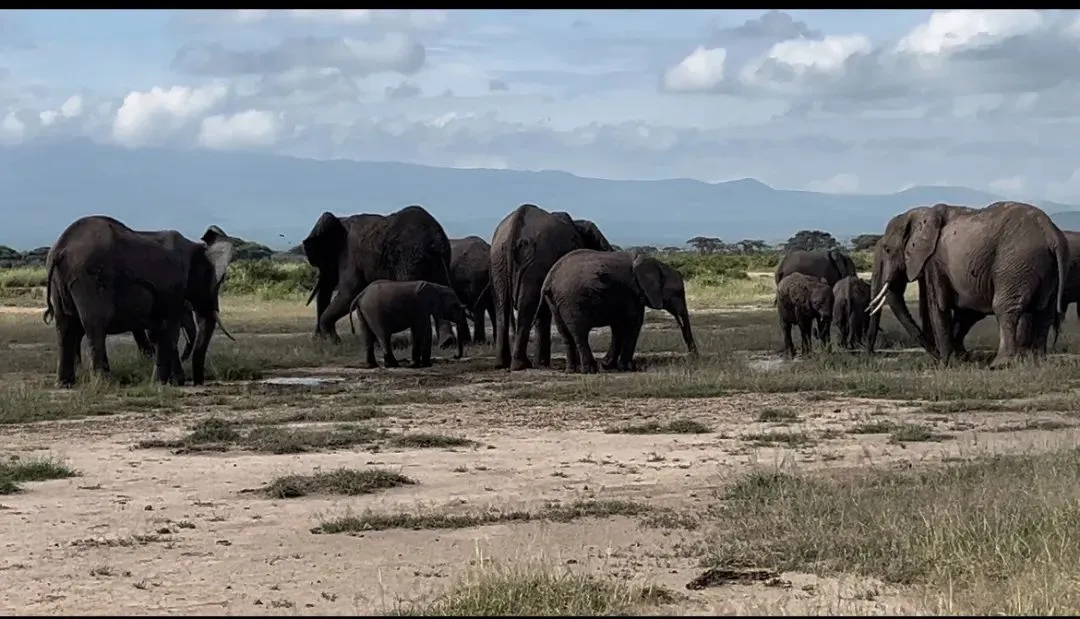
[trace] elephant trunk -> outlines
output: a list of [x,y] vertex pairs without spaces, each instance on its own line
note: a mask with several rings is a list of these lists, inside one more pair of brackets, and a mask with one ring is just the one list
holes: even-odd
[[[873,354],[880,323],[881,311],[873,313],[870,317],[869,324],[867,329],[865,345],[867,354]],[[874,266],[871,277],[871,298],[876,298],[883,283],[881,275],[881,265],[879,260],[875,260]]]
[[685,304],[681,304],[672,311],[669,312],[673,317],[680,328],[684,342],[690,355],[697,356],[697,348],[691,328],[688,310]]

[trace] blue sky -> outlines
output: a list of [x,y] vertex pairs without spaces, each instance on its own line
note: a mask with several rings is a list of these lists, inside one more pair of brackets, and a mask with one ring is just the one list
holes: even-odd
[[312,157],[404,161],[444,166],[566,170],[579,175],[626,179],[685,177],[713,181],[752,176],[779,188],[885,193],[920,184],[961,184],[1018,199],[1080,200],[1080,74],[1080,21],[1075,11],[627,10],[538,11],[300,10],[188,11],[24,10],[0,14],[0,141],[9,146],[52,137],[80,136],[133,148],[160,147],[256,150]]

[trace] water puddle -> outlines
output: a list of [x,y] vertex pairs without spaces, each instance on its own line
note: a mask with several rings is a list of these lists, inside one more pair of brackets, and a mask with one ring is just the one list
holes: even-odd
[[345,379],[341,377],[274,377],[258,381],[263,384],[282,386],[303,386],[312,387],[339,383],[344,382]]

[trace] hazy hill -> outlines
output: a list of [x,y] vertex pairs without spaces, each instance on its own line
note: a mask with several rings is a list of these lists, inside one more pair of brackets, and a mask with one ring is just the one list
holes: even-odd
[[[450,236],[477,234],[488,239],[501,217],[522,202],[532,202],[551,210],[565,210],[597,222],[613,242],[621,244],[680,244],[698,234],[732,241],[747,238],[779,241],[804,228],[827,230],[839,238],[866,232],[880,232],[889,217],[911,206],[939,202],[983,206],[1001,197],[962,187],[916,187],[891,195],[841,195],[774,189],[752,178],[715,184],[691,180],[617,181],[579,177],[563,172],[439,168],[392,162],[321,161],[274,155],[196,150],[126,149],[77,140],[0,149],[0,203],[5,216],[0,224],[0,245],[27,248],[50,244],[68,223],[80,216],[97,213],[110,214],[136,228],[173,228],[197,237],[209,223],[217,223],[229,233],[280,248],[298,243],[324,209],[340,214],[392,211],[410,204],[422,204],[441,221]],[[1058,217],[1064,227],[1080,229],[1080,211],[1075,207],[1040,200],[1037,204],[1050,213],[1073,210]]]

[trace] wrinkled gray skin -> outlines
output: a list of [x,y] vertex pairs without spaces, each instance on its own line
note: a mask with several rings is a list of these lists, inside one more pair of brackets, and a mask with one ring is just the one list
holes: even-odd
[[[192,355],[192,382],[197,385],[204,383],[206,354],[214,329],[220,324],[218,295],[234,252],[228,236],[217,226],[209,226],[200,243],[186,238],[176,231],[135,231],[110,216],[81,217],[66,228],[54,244],[47,258],[46,321],[54,318],[59,342],[58,385],[73,386],[76,378],[76,355],[84,334],[89,340],[93,370],[107,377],[109,369],[105,343],[106,335],[151,329],[156,339],[156,379],[163,383],[183,384],[184,376],[176,346],[183,317],[189,305],[195,315],[197,328]],[[222,324],[222,332],[231,337]]]
[[833,321],[840,334],[840,344],[846,348],[851,349],[863,343],[869,317],[867,311],[871,297],[869,283],[854,275],[842,278],[833,285],[833,296],[834,300],[832,313]]
[[459,298],[471,313],[474,329],[470,339],[466,331],[466,343],[473,342],[482,344],[487,342],[485,324],[485,312],[489,317],[494,328],[495,322],[495,304],[490,285],[490,244],[479,236],[469,236],[461,239],[450,239],[451,254],[450,267],[451,284]]
[[810,355],[812,332],[816,322],[817,333],[823,347],[827,349],[830,341],[830,328],[834,303],[833,290],[824,277],[815,277],[800,273],[793,273],[784,277],[777,286],[777,306],[784,342],[784,353],[789,357],[795,357],[795,349],[791,334],[792,327],[798,325],[801,338],[801,351],[804,356]]
[[[393,354],[392,334],[409,329],[412,348],[412,367],[431,367],[432,338],[431,319],[455,321],[463,319],[465,308],[451,287],[440,284],[423,281],[400,281],[378,280],[368,285],[354,300],[366,346],[366,362],[369,368],[378,367],[374,351],[376,340],[383,351],[384,364],[387,368],[398,367],[398,363]],[[459,339],[457,358],[461,358],[463,350]]]
[[596,373],[599,367],[589,347],[588,336],[592,328],[610,326],[612,334],[610,348],[602,366],[607,370],[632,371],[635,367],[633,356],[644,319],[645,306],[665,310],[672,315],[679,326],[689,352],[696,355],[696,347],[689,320],[683,279],[678,270],[652,257],[633,255],[627,252],[577,249],[561,257],[550,269],[542,285],[542,296],[567,349],[567,372]]
[[[611,245],[593,222],[586,220],[574,220],[566,212],[550,212],[531,204],[523,204],[505,217],[498,225],[493,235],[490,253],[490,273],[496,308],[495,343],[499,367],[515,371],[533,367],[527,354],[530,326],[535,324],[537,339],[537,357],[539,366],[550,367],[551,355],[550,327],[551,315],[546,304],[541,302],[541,287],[549,269],[559,258],[576,249],[591,249],[611,252]],[[514,310],[518,311],[511,352],[510,327]]]
[[851,258],[837,248],[829,250],[795,250],[787,253],[776,267],[774,274],[774,282],[778,285],[785,276],[794,273],[800,273],[819,278],[825,278],[829,286],[833,286],[836,282],[845,277],[856,275],[856,267]]
[[[451,255],[449,241],[440,223],[422,207],[413,205],[387,215],[363,214],[341,217],[324,211],[302,244],[309,263],[318,270],[318,277],[307,303],[315,298],[317,315],[316,336],[340,342],[335,326],[338,320],[345,317],[354,298],[371,282],[381,279],[397,281],[425,281],[450,285],[449,266]],[[440,346],[451,346],[455,340],[449,324],[440,319],[437,323]],[[463,318],[457,325],[459,335],[464,335],[468,328]]]
[[1078,319],[1080,319],[1080,231],[1061,230],[1068,243],[1070,254],[1070,262],[1069,273],[1063,298],[1062,316],[1070,303],[1076,303],[1076,314]]
[[[886,302],[911,336],[918,338],[926,350],[940,360],[949,361],[973,323],[993,312],[999,325],[999,349],[989,367],[994,368],[1011,363],[1021,351],[1030,351],[1039,356],[1045,354],[1048,331],[1056,324],[1066,286],[1070,257],[1067,239],[1044,212],[1031,205],[1014,202],[996,202],[982,209],[944,205],[913,208],[892,218],[876,247],[872,282],[871,318],[866,347],[871,353],[880,323],[880,309]],[[922,328],[915,324],[902,297],[908,282],[919,281]],[[1021,319],[1030,323],[1030,328],[1020,329]]]

